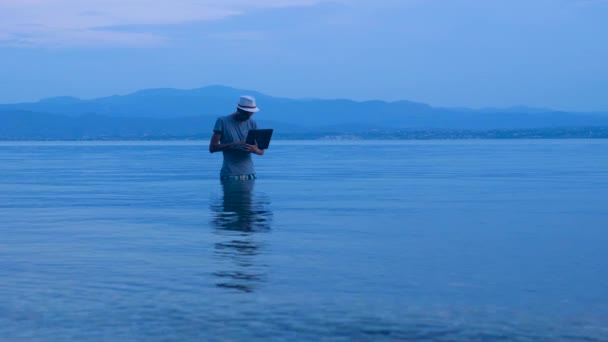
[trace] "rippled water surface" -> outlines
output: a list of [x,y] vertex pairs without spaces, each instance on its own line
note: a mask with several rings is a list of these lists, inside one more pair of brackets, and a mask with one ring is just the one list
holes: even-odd
[[218,179],[222,155],[208,153],[206,142],[0,143],[0,341],[118,340],[417,340],[457,341],[486,340],[608,340],[608,140],[516,141],[315,142],[275,141],[265,156],[255,158],[259,178],[252,182],[221,184]]

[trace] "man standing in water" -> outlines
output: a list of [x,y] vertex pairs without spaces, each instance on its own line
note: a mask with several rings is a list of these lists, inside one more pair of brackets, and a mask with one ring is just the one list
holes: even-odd
[[211,153],[223,151],[223,164],[220,175],[221,180],[251,180],[256,178],[251,153],[263,156],[264,150],[258,148],[257,144],[253,145],[244,143],[250,129],[257,129],[257,123],[251,118],[254,113],[259,111],[254,98],[250,96],[241,96],[236,108],[236,112],[227,116],[218,118],[213,129],[214,133],[210,141],[209,150]]

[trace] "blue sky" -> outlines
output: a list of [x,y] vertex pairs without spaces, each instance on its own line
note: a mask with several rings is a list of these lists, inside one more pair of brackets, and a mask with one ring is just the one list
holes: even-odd
[[129,93],[140,89],[161,87],[190,88],[219,84],[260,91],[271,95],[299,98],[340,98],[420,101],[438,106],[469,107],[506,107],[520,105],[582,111],[608,111],[608,0],[230,0],[216,1],[194,0],[0,0],[0,103],[37,100],[44,97],[68,95],[87,98]]

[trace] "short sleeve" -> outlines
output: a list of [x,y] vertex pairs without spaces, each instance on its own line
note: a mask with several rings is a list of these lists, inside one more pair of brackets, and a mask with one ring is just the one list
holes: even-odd
[[219,117],[216,121],[216,122],[213,129],[214,133],[221,134],[224,132],[224,126],[223,122]]

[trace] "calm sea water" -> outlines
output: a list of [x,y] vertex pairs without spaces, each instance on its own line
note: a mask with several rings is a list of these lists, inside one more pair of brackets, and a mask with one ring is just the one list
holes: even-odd
[[496,340],[608,340],[608,140],[509,141],[410,141],[370,142],[275,141],[265,156],[255,158],[259,180],[222,186],[218,179],[221,154],[208,154],[206,142],[0,143],[0,341],[255,340]]

